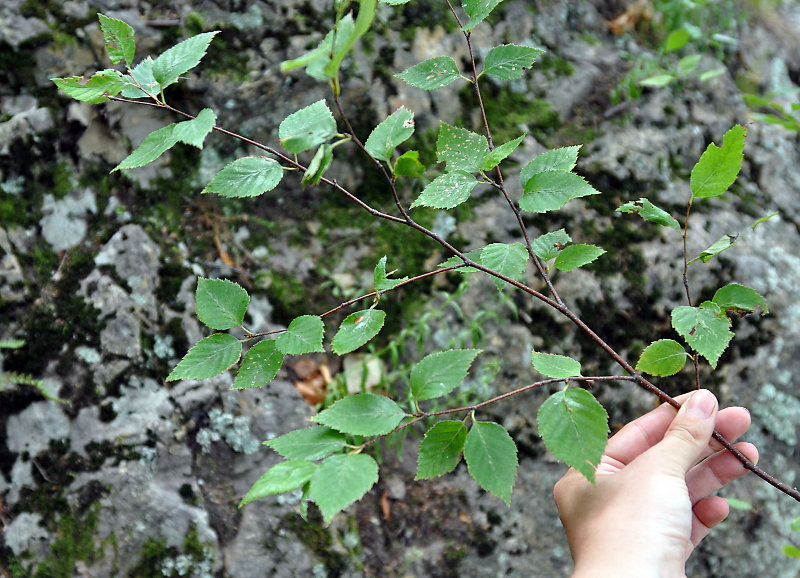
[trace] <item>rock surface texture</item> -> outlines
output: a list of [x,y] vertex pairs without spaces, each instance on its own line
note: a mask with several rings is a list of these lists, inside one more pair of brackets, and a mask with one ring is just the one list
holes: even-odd
[[[536,431],[536,411],[549,392],[537,391],[488,407],[482,415],[504,425],[516,439],[520,462],[510,508],[475,485],[463,464],[452,475],[415,482],[417,433],[382,448],[381,479],[365,497],[325,525],[314,507],[301,519],[299,490],[236,507],[253,483],[281,458],[261,443],[304,425],[316,410],[297,391],[341,374],[342,389],[359,392],[363,357],[310,356],[288,360],[274,382],[259,390],[234,391],[229,373],[210,380],[165,382],[170,369],[206,331],[193,314],[197,276],[233,279],[253,295],[245,324],[255,333],[282,329],[297,314],[320,313],[370,289],[373,264],[385,254],[400,276],[423,273],[449,257],[430,242],[387,224],[376,225],[361,211],[323,187],[304,187],[290,174],[276,190],[254,200],[222,199],[198,193],[227,162],[253,151],[217,134],[201,150],[177,147],[153,164],[122,174],[109,171],[152,131],[177,120],[157,109],[114,102],[92,107],[59,95],[48,78],[87,74],[108,66],[95,10],[129,22],[136,30],[137,58],[158,53],[191,33],[221,29],[204,62],[167,95],[183,110],[215,109],[219,125],[277,147],[277,127],[288,114],[329,95],[329,87],[297,71],[281,74],[280,63],[315,47],[333,23],[332,3],[321,0],[23,2],[6,0],[0,14],[0,340],[25,340],[23,347],[0,350],[0,574],[11,576],[204,576],[243,578],[309,576],[470,577],[570,575],[571,559],[550,492],[565,468],[546,451]],[[603,194],[571,202],[550,221],[538,215],[527,223],[535,236],[564,226],[576,242],[596,243],[608,251],[595,266],[554,277],[560,296],[614,347],[634,363],[646,342],[673,335],[669,310],[684,303],[681,235],[613,210],[644,195],[680,219],[689,197],[689,171],[707,146],[735,123],[748,125],[744,170],[731,193],[694,211],[690,251],[698,252],[724,235],[746,231],[735,248],[689,274],[699,301],[733,280],[754,287],[769,303],[770,315],[735,320],[736,338],[715,372],[702,368],[702,383],[716,392],[723,405],[745,404],[755,419],[747,438],[761,447],[761,466],[792,485],[798,476],[800,400],[800,134],[773,124],[753,123],[742,93],[778,94],[785,106],[798,102],[800,4],[721,0],[726,17],[685,16],[703,37],[722,36],[722,45],[693,43],[684,50],[701,54],[699,69],[664,87],[625,89],[639,61],[678,66],[659,50],[675,2],[508,0],[471,37],[479,61],[493,45],[510,42],[545,48],[548,52],[520,81],[481,81],[497,143],[527,134],[504,177],[514,198],[522,193],[515,171],[545,149],[584,143],[577,169]],[[401,362],[418,360],[417,337],[423,350],[471,342],[484,350],[461,396],[500,394],[537,379],[530,365],[531,348],[580,358],[586,372],[617,372],[593,345],[553,312],[508,291],[500,299],[491,281],[473,281],[454,309],[445,302],[460,282],[455,276],[384,296],[392,332],[403,328]],[[416,113],[416,145],[431,164],[439,120],[480,131],[473,93],[460,85],[423,93],[392,76],[426,58],[448,54],[467,65],[464,40],[443,0],[413,0],[405,6],[378,5],[375,30],[344,63],[342,102],[363,141],[378,122],[402,104]],[[688,565],[690,577],[799,576],[800,566],[780,551],[790,541],[797,504],[755,478],[733,483],[724,495],[753,505],[737,511],[702,544]],[[478,187],[469,212],[431,214],[429,225],[466,251],[490,243],[520,241],[515,217],[488,187]],[[350,145],[339,147],[329,174],[386,211],[395,209],[373,170]],[[654,407],[653,397],[626,384],[594,387],[615,428]],[[392,365],[388,355],[368,361],[366,387],[380,384]],[[672,395],[694,387],[688,373],[660,383]],[[59,403],[12,379],[16,372],[37,380]],[[632,29],[613,31],[610,20],[627,13]],[[751,231],[753,221],[775,210],[781,214]],[[387,390],[402,398],[400,378]],[[701,82],[700,72],[722,70]],[[409,203],[415,191],[400,190]]]

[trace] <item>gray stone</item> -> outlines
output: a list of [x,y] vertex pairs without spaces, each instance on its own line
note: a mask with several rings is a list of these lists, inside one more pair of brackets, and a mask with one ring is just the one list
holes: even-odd
[[74,193],[61,200],[55,200],[52,195],[45,195],[42,209],[43,217],[40,222],[43,238],[57,251],[65,250],[76,246],[85,238],[87,230],[86,218],[89,213],[94,214],[96,210],[95,196],[89,189],[79,193]]
[[23,16],[20,10],[23,0],[6,0],[0,8],[0,40],[7,43],[15,49],[25,42],[49,33],[49,28],[46,22],[36,18]]
[[26,551],[41,551],[42,547],[46,547],[46,541],[49,537],[48,533],[42,525],[43,520],[41,515],[34,513],[23,512],[15,517],[11,523],[4,528],[3,537],[6,546],[11,549],[14,554],[20,555]]
[[8,418],[6,429],[7,440],[6,444],[9,450],[16,453],[27,452],[33,456],[44,450],[48,449],[50,441],[63,439],[69,435],[70,427],[70,420],[61,410],[58,404],[47,401],[30,404],[25,410]]

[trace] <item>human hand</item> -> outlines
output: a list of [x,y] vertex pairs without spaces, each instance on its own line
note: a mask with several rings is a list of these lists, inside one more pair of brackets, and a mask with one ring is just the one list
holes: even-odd
[[[554,486],[554,497],[565,529],[575,565],[574,577],[634,576],[638,578],[661,576],[685,576],[685,562],[699,541],[728,515],[729,505],[725,499],[710,494],[747,472],[739,461],[711,438],[714,428],[729,440],[734,440],[746,432],[750,424],[750,415],[745,408],[733,407],[718,411],[717,399],[708,390],[700,390],[675,398],[683,404],[679,412],[666,403],[625,426],[609,440],[605,454],[596,470],[596,484],[592,485],[573,468]],[[741,442],[735,446],[755,464],[759,452],[752,444]]]

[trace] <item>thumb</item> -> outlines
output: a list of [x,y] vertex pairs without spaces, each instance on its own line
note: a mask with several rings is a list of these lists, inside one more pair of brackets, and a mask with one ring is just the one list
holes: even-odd
[[656,449],[663,460],[678,469],[680,473],[684,474],[701,459],[713,433],[718,407],[718,403],[714,395],[708,390],[702,389],[693,393],[681,407],[665,434],[663,440],[652,449]]

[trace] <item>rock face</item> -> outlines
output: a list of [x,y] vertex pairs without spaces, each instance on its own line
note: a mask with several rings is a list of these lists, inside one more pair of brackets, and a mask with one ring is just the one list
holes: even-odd
[[[222,199],[197,194],[227,162],[254,151],[214,134],[201,150],[177,146],[156,162],[123,175],[108,172],[153,131],[177,119],[154,108],[111,102],[95,107],[58,97],[48,78],[84,74],[108,66],[94,9],[129,22],[136,31],[137,58],[158,53],[189,33],[220,29],[205,61],[168,95],[175,106],[194,113],[212,107],[221,126],[277,147],[277,127],[287,115],[328,95],[328,87],[297,71],[281,74],[280,62],[299,56],[322,40],[332,21],[330,3],[321,0],[142,3],[114,0],[31,3],[12,0],[0,7],[0,329],[0,340],[25,340],[23,347],[0,350],[0,565],[21,576],[430,576],[569,575],[572,563],[550,492],[565,468],[548,454],[538,436],[534,416],[549,392],[537,391],[485,408],[482,417],[502,424],[516,439],[520,463],[510,509],[474,484],[464,466],[438,480],[415,482],[417,435],[382,447],[381,479],[367,496],[325,525],[313,506],[306,522],[299,515],[300,491],[237,505],[256,480],[280,458],[261,443],[304,425],[314,412],[297,390],[333,388],[325,373],[351,392],[375,385],[404,400],[401,375],[421,352],[462,343],[484,350],[466,383],[452,395],[463,400],[506,392],[534,380],[530,349],[572,355],[590,372],[617,371],[556,313],[508,292],[499,297],[492,281],[474,280],[461,290],[458,311],[447,303],[459,280],[436,277],[430,286],[380,296],[394,316],[399,358],[315,356],[289,359],[272,384],[257,390],[234,391],[230,374],[203,381],[164,381],[186,350],[207,334],[194,315],[196,277],[235,279],[253,294],[245,324],[253,333],[280,330],[296,315],[326,311],[371,287],[373,265],[385,253],[401,277],[432,269],[449,255],[397,226],[378,225],[325,188],[305,187],[289,174],[273,192],[254,200]],[[518,168],[547,148],[584,143],[578,169],[603,195],[571,202],[550,221],[538,215],[527,220],[532,236],[564,227],[576,242],[597,243],[608,251],[595,266],[554,277],[559,295],[614,347],[634,362],[646,342],[672,335],[668,312],[684,302],[681,236],[613,210],[644,195],[681,219],[689,199],[688,172],[711,140],[719,144],[726,129],[750,119],[741,89],[762,94],[778,90],[788,109],[800,74],[800,12],[793,2],[759,11],[707,33],[738,34],[739,57],[716,62],[725,49],[703,51],[698,70],[725,69],[706,83],[692,74],[663,89],[646,89],[639,99],[620,96],[633,62],[657,62],[657,51],[637,32],[613,35],[607,22],[624,11],[626,2],[508,1],[471,36],[478,61],[496,44],[511,42],[546,48],[549,52],[519,81],[480,81],[497,144],[526,133],[504,176],[512,197],[521,195]],[[800,357],[800,145],[798,133],[768,123],[749,124],[744,169],[731,194],[694,206],[688,248],[694,255],[725,234],[743,233],[734,248],[705,265],[691,265],[690,282],[699,301],[733,280],[751,286],[767,299],[770,315],[735,320],[736,339],[715,373],[702,369],[703,384],[715,390],[724,405],[745,404],[755,419],[748,438],[761,447],[761,465],[792,485],[797,477]],[[421,92],[391,76],[423,59],[447,54],[466,64],[464,40],[443,3],[415,1],[401,7],[378,4],[375,32],[344,62],[342,102],[363,141],[377,122],[401,105],[415,111],[415,146],[430,166],[439,120],[480,131],[473,93],[456,83],[441,91]],[[796,576],[796,565],[779,550],[797,508],[788,499],[756,479],[744,479],[724,494],[750,503],[702,543],[687,570],[694,577]],[[475,189],[470,213],[432,212],[426,224],[465,250],[519,239],[516,218],[488,187]],[[383,210],[395,211],[389,193],[352,147],[339,147],[329,175]],[[615,427],[654,407],[652,396],[624,385],[594,388]],[[693,388],[689,375],[660,381],[670,394]],[[46,400],[24,382],[36,379],[61,402]],[[775,210],[781,214],[752,230],[753,221]],[[400,187],[400,199],[410,202],[416,192]],[[644,29],[663,33],[658,17]]]

